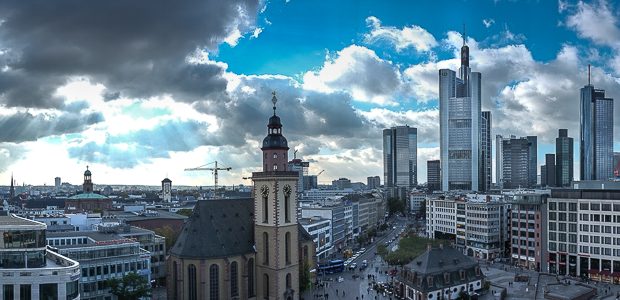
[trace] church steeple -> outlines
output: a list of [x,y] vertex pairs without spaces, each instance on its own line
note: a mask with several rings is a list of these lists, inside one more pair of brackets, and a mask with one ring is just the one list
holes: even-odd
[[91,172],[88,168],[89,168],[87,165],[87,170],[84,173],[84,174],[83,193],[92,193],[93,191],[93,185],[91,177]]
[[465,23],[463,23],[463,37],[462,35],[463,41],[463,45],[461,49],[461,66],[464,66],[469,67],[469,48],[466,44],[465,27]]
[[289,149],[286,138],[282,134],[282,125],[279,118],[276,114],[276,107],[277,99],[274,91],[273,94],[272,101],[273,105],[274,115],[269,118],[268,129],[268,134],[264,139],[262,148],[261,148],[263,156],[263,172],[272,171],[286,171],[288,155],[287,154]]
[[10,198],[15,197],[14,181],[13,176],[13,172],[11,175],[11,179],[10,194]]

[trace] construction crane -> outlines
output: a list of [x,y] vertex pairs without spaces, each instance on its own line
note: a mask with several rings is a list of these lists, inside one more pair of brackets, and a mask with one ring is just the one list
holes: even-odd
[[[231,167],[218,168],[218,162],[216,161],[211,163],[210,163],[194,168],[187,168],[183,171],[200,171],[209,170],[214,172],[214,182],[215,198],[218,198],[218,170],[222,170],[229,171],[231,170]],[[212,164],[215,163],[215,167],[213,168],[207,168],[204,166],[207,166]]]

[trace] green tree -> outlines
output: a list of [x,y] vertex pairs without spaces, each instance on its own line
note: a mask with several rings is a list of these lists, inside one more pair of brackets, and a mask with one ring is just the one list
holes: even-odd
[[307,258],[305,258],[300,268],[299,269],[299,276],[300,292],[307,291],[305,290],[310,290],[311,286],[311,276],[310,271],[311,267],[309,263]]
[[426,218],[426,199],[422,201],[420,207],[420,213],[421,213],[423,218]]
[[161,228],[156,228],[155,231],[156,234],[165,238],[166,240],[166,249],[170,250],[178,238],[180,234],[181,230],[177,230],[169,225],[166,225]]
[[181,215],[189,217],[193,210],[191,209],[181,209],[176,212],[176,213]]
[[397,195],[396,197],[392,197],[388,198],[388,205],[389,213],[392,214],[399,213],[403,213],[405,210],[405,203],[402,201],[400,199]]
[[103,212],[101,208],[93,208],[92,211],[94,213],[99,213],[101,214]]
[[143,297],[151,297],[151,288],[149,282],[140,276],[135,270],[118,279],[119,278],[111,278],[107,280],[107,284],[110,289],[110,293],[111,293],[117,296],[119,300],[134,300],[139,299]]
[[389,227],[390,226],[385,223],[384,223],[380,225],[379,228],[380,231],[383,231],[389,228]]

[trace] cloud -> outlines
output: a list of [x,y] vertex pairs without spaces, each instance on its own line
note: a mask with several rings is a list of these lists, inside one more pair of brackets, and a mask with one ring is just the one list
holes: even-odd
[[216,50],[218,45],[225,41],[232,43],[237,35],[251,29],[262,3],[258,0],[239,0],[223,1],[211,0],[198,3],[172,3],[164,1],[149,2],[147,14],[143,4],[124,1],[108,1],[104,3],[87,3],[80,1],[47,2],[43,1],[25,2],[0,2],[0,17],[3,21],[0,27],[0,45],[4,51],[0,55],[0,65],[7,70],[0,75],[0,102],[9,107],[30,107],[59,108],[64,100],[53,97],[55,89],[65,84],[71,76],[78,74],[86,77],[107,87],[111,96],[146,97],[163,94],[178,96],[181,101],[190,102],[220,95],[227,84],[220,76],[224,70],[218,65],[198,66],[187,62],[186,57],[198,49]]
[[613,12],[613,8],[605,1],[601,0],[596,3],[590,4],[580,1],[576,6],[576,11],[568,16],[566,22],[567,27],[575,30],[580,37],[589,39],[600,45],[610,46],[616,48],[620,47],[620,30],[618,27],[618,21],[617,17]]
[[329,93],[340,91],[344,91],[350,93],[355,101],[370,102],[382,105],[391,105],[395,104],[392,95],[398,92],[402,88],[402,83],[398,69],[389,62],[378,57],[375,52],[362,46],[353,45],[345,48],[337,53],[334,59],[327,60],[319,71],[310,71],[304,74],[303,79],[303,86],[305,89],[318,91]]
[[484,24],[486,28],[488,28],[494,24],[496,22],[492,19],[483,19],[483,24]]
[[29,112],[18,112],[7,115],[0,115],[0,143],[8,142],[19,143],[29,141],[35,141],[40,138],[68,133],[78,133],[83,131],[91,125],[99,123],[104,121],[102,114],[98,112],[82,113],[83,103],[76,103],[68,110],[74,110],[76,113],[65,113],[58,115],[49,113],[33,114]]
[[371,32],[364,35],[364,42],[371,44],[381,41],[385,41],[391,45],[399,52],[400,52],[408,48],[412,48],[420,52],[429,52],[433,47],[437,46],[437,42],[433,36],[426,30],[418,26],[414,25],[400,29],[392,27],[381,26],[381,22],[378,18],[371,16],[366,19],[367,26],[371,28]]

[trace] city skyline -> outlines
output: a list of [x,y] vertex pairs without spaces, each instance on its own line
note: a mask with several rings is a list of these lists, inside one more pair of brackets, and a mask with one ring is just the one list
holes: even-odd
[[[470,49],[470,68],[482,74],[482,110],[492,112],[492,135],[538,136],[538,167],[544,163],[545,153],[554,153],[558,128],[566,128],[576,140],[579,132],[579,89],[588,83],[587,64],[592,64],[592,84],[612,98],[620,98],[620,36],[618,4],[597,1],[575,2],[452,1],[447,5],[436,3],[395,3],[345,1],[312,4],[301,1],[206,1],[198,5],[151,2],[147,11],[142,5],[117,1],[98,4],[67,1],[60,3],[0,3],[0,41],[3,45],[0,108],[0,185],[9,185],[12,172],[18,183],[53,186],[55,177],[78,185],[87,165],[91,167],[94,184],[158,185],[165,176],[178,185],[213,186],[212,173],[182,171],[215,161],[232,169],[219,175],[221,185],[239,184],[260,166],[261,155],[255,146],[264,138],[265,117],[271,113],[271,92],[277,91],[279,111],[291,149],[298,150],[297,157],[310,162],[310,175],[325,171],[318,180],[322,183],[345,176],[356,183],[383,174],[381,130],[405,124],[418,129],[418,183],[426,182],[426,160],[439,159],[438,69],[459,69],[462,26],[466,22],[465,38]],[[615,121],[613,149],[620,151],[620,132]],[[575,143],[574,174],[579,174],[579,143]],[[616,104],[613,115],[620,115]]]

